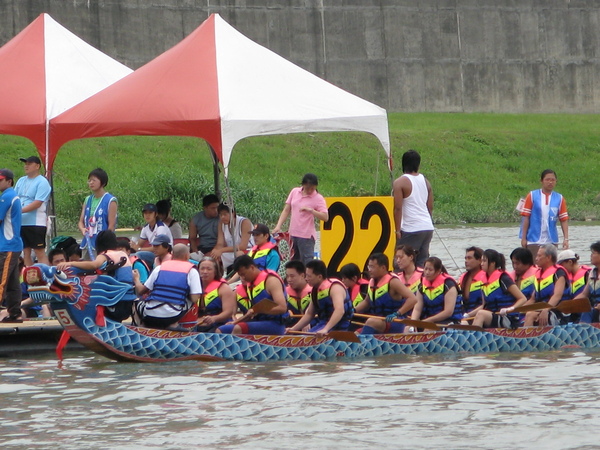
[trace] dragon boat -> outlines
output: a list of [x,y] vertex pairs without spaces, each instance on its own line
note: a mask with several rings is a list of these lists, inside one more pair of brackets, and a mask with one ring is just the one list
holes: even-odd
[[55,268],[39,264],[25,269],[30,296],[34,301],[51,303],[58,320],[71,337],[89,349],[108,358],[121,361],[156,362],[183,360],[218,361],[229,360],[250,361],[287,360],[321,360],[341,357],[356,358],[396,354],[414,355],[425,354],[520,352],[546,351],[573,348],[590,349],[600,347],[600,326],[596,324],[571,324],[553,327],[532,327],[515,329],[487,329],[483,331],[452,329],[441,331],[407,334],[361,335],[356,343],[324,337],[301,335],[272,336],[268,335],[235,335],[151,329],[113,321],[103,316],[103,308],[114,304],[122,298],[129,287],[106,274],[81,274],[71,268],[64,272],[56,272]]

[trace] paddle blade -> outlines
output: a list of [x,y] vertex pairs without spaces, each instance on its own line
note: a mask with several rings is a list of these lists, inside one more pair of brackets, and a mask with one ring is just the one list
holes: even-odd
[[276,303],[268,299],[263,299],[251,308],[254,312],[256,314],[268,314],[273,308],[277,306]]
[[398,321],[406,325],[414,327],[419,328],[427,329],[437,331],[439,330],[439,328],[436,324],[429,322],[419,320],[407,319],[402,319]]
[[348,331],[338,331],[334,330],[329,332],[327,336],[333,339],[338,341],[349,342],[361,343],[360,339],[354,332]]
[[531,311],[535,311],[545,309],[551,308],[553,307],[549,304],[545,302],[537,302],[535,303],[515,308],[514,311],[516,313],[523,313]]
[[588,298],[581,298],[577,299],[562,301],[554,308],[565,314],[590,312],[591,306],[590,302]]

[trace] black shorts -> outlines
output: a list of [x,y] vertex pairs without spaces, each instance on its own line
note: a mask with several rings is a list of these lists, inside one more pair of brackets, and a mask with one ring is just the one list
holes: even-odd
[[21,226],[21,236],[23,243],[24,248],[42,249],[46,248],[46,234],[47,228],[43,226]]

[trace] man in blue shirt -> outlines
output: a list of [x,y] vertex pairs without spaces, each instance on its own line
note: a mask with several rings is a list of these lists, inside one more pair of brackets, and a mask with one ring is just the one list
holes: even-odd
[[23,249],[23,244],[20,236],[21,226],[21,203],[13,187],[14,179],[14,173],[8,169],[0,169],[0,287],[0,299],[6,299],[8,315],[1,322],[22,322],[20,305],[21,301],[21,293],[18,263],[20,254]]
[[37,261],[40,263],[49,264],[45,251],[46,244],[47,218],[46,210],[48,201],[51,194],[51,188],[47,179],[40,173],[41,161],[38,156],[31,156],[27,158],[19,158],[24,164],[25,176],[21,177],[17,182],[14,189],[19,197],[22,209],[22,221],[21,236],[24,248],[24,259],[26,266],[32,266],[31,249],[34,249]]

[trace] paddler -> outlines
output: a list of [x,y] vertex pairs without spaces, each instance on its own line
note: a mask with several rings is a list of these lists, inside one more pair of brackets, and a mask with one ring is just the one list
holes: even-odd
[[534,259],[530,249],[519,247],[512,251],[510,257],[513,269],[513,271],[508,273],[528,300],[535,290],[535,284],[537,267],[534,264]]
[[478,311],[482,309],[483,299],[483,286],[486,282],[486,276],[481,267],[481,261],[483,253],[483,249],[473,246],[466,249],[465,256],[465,266],[466,272],[461,275],[458,282],[459,294],[459,300],[462,305],[463,319],[475,317]]
[[395,265],[399,270],[397,274],[401,281],[406,286],[415,294],[418,292],[420,286],[423,273],[423,269],[416,266],[417,251],[413,249],[410,245],[405,245],[401,244],[396,247],[395,254]]
[[[245,288],[251,308],[247,309],[242,307],[242,302],[237,302],[245,314],[240,319],[217,328],[216,333],[237,334],[247,334],[278,335],[285,334],[285,322],[288,317],[285,289],[283,281],[276,272],[268,269],[260,270],[255,260],[248,255],[241,255],[234,260],[233,268],[245,284]],[[255,314],[252,307],[265,298],[275,303],[268,313]]]
[[397,275],[389,271],[389,260],[387,256],[381,253],[374,253],[369,257],[367,266],[370,278],[367,298],[356,307],[357,312],[369,311],[372,315],[381,316],[381,319],[369,318],[362,330],[362,334],[400,333],[404,332],[404,325],[393,320],[397,318],[404,318],[413,308],[417,301],[416,297],[406,285],[401,281]]
[[333,278],[327,278],[327,268],[323,261],[317,259],[309,261],[306,265],[306,278],[308,283],[312,288],[311,296],[312,300],[303,317],[299,320],[297,324],[287,330],[290,331],[300,331],[313,320],[315,313],[318,317],[318,323],[308,331],[318,334],[316,336],[326,336],[331,330],[348,330],[353,313],[353,309],[349,294],[347,290],[341,281]]
[[[530,300],[532,302],[546,302],[553,306],[558,305],[562,300],[571,299],[569,278],[564,268],[556,264],[557,260],[557,248],[552,244],[544,244],[539,249],[536,258],[536,264],[538,268],[536,272],[536,276],[535,291]],[[545,309],[541,311],[533,311],[527,312],[525,317],[524,326],[532,326],[536,325],[543,326],[551,325],[551,326],[564,324],[569,321],[569,316],[564,314],[557,310],[553,309]]]
[[288,307],[291,314],[299,314],[303,315],[311,301],[311,295],[312,287],[306,282],[306,269],[304,263],[299,260],[290,260],[285,264],[286,278],[286,287]]
[[423,278],[421,288],[417,294],[417,303],[413,309],[412,320],[421,320],[434,323],[459,323],[462,317],[461,310],[461,304],[458,300],[458,289],[456,281],[447,273],[440,259],[436,257],[431,257],[426,259],[424,267]]
[[203,289],[203,293],[200,298],[196,330],[204,332],[214,332],[219,326],[223,325],[232,319],[237,309],[236,299],[233,291],[222,276],[221,267],[214,258],[206,256],[199,262],[198,269]]
[[518,313],[513,313],[516,307],[522,306],[526,303],[527,299],[519,289],[513,280],[505,270],[505,259],[503,255],[495,250],[489,249],[484,251],[482,258],[482,268],[487,277],[487,281],[483,288],[484,299],[483,302],[483,309],[478,311],[473,322],[474,326],[498,328],[497,327],[514,329],[518,327],[520,323],[520,318]]
[[576,299],[585,298],[589,298],[592,308],[592,310],[581,315],[580,322],[585,323],[596,323],[600,321],[600,280],[598,275],[600,267],[600,241],[597,241],[590,246],[591,253],[590,258],[592,266],[594,266],[589,275],[587,284],[586,285],[582,292],[575,297]]
[[369,280],[364,279],[358,266],[353,263],[348,263],[340,268],[340,278],[342,282],[348,290],[354,307],[355,308],[366,298],[368,291]]

